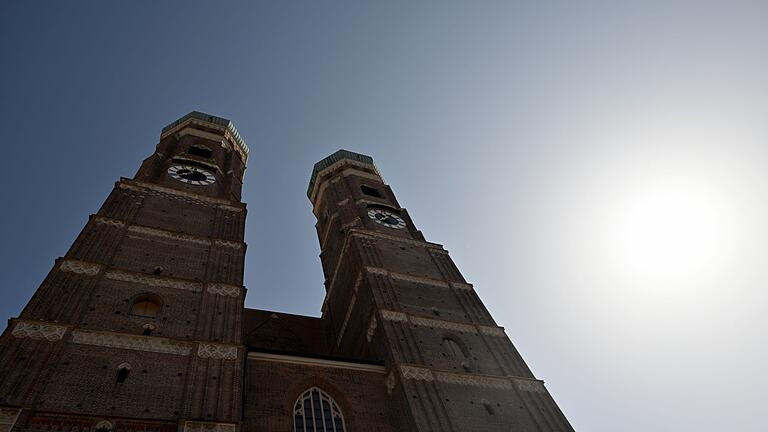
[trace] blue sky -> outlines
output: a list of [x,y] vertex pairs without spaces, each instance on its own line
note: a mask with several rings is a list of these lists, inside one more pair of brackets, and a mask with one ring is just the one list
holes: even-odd
[[342,147],[370,155],[428,240],[443,244],[559,404],[578,431],[762,431],[768,379],[765,342],[768,241],[766,196],[768,151],[767,3],[732,1],[556,2],[76,2],[6,1],[0,4],[0,123],[3,150],[1,232],[0,315],[15,317],[59,256],[63,255],[91,213],[95,213],[119,176],[133,176],[142,159],[151,154],[163,126],[194,109],[232,119],[252,150],[243,196],[248,205],[246,281],[248,306],[318,316],[324,290],[313,219],[305,192],[313,163]]

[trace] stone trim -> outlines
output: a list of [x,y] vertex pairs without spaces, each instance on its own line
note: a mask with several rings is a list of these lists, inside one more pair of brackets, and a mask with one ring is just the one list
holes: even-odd
[[21,412],[21,408],[0,407],[0,432],[10,432],[13,428]]
[[509,390],[516,388],[522,391],[533,392],[546,392],[543,381],[527,378],[484,375],[478,374],[465,374],[432,369],[420,366],[404,364],[400,366],[400,371],[403,378],[418,381],[435,381],[447,384],[482,387]]
[[228,205],[220,205],[219,208],[222,208],[220,209],[235,213],[241,212],[245,209],[239,207]]
[[391,235],[376,231],[371,230],[351,229],[349,232],[351,236],[365,236],[381,238],[399,242],[424,247],[431,250],[444,251],[443,246],[439,244],[425,241],[412,239]]
[[202,239],[196,236],[178,233],[174,233],[169,231],[136,225],[132,225],[128,227],[128,231],[130,232],[169,239],[175,240],[179,240],[198,244],[207,245],[211,244],[210,240]]
[[214,245],[238,249],[242,249],[242,243],[227,240],[217,239],[212,240],[197,236],[179,233],[137,225],[130,225],[128,231],[159,237],[190,242],[193,243],[209,246]]
[[49,341],[58,341],[62,339],[68,328],[68,326],[49,323],[47,322],[36,321],[16,320],[16,324],[11,333],[14,337],[18,338],[43,339]]
[[405,313],[388,310],[380,310],[381,315],[383,319],[390,321],[401,322],[408,322],[408,317]]
[[401,207],[397,207],[393,206],[381,197],[380,201],[371,200],[366,198],[362,198],[355,201],[355,205],[365,204],[375,206],[385,207],[390,209],[394,209],[398,211],[402,211],[406,209]]
[[457,289],[469,291],[473,291],[474,289],[472,284],[459,282],[449,282],[449,285],[454,288]]
[[400,370],[401,374],[404,379],[411,379],[419,381],[434,381],[434,377],[430,369],[422,367],[404,365],[400,365]]
[[474,325],[426,318],[415,316],[410,316],[410,322],[415,325],[437,328],[463,333],[476,333],[477,329]]
[[212,242],[217,246],[226,247],[236,249],[241,249],[244,243],[233,241],[220,239],[216,239]]
[[222,171],[216,163],[209,162],[209,160],[216,162],[215,158],[208,159],[196,156],[192,157],[187,154],[179,154],[173,156],[173,162],[180,161],[202,165],[208,168],[212,171],[216,173],[222,173]]
[[221,239],[212,239],[205,237],[182,233],[135,224],[131,224],[127,222],[112,218],[97,215],[92,218],[96,223],[106,225],[121,227],[128,225],[128,231],[136,233],[165,238],[190,242],[209,246],[213,245],[227,247],[235,249],[241,249],[244,243],[240,242]]
[[187,356],[191,354],[192,344],[185,342],[178,342],[170,339],[151,336],[142,336],[129,334],[110,332],[95,332],[78,330],[72,332],[72,342],[80,344],[116,348]]
[[473,290],[472,284],[460,282],[446,282],[441,280],[423,277],[414,276],[401,273],[391,272],[385,269],[376,267],[366,266],[365,270],[369,273],[389,276],[395,279],[416,283],[420,283],[445,288],[452,287],[456,289],[469,290]]
[[142,192],[147,191],[151,191],[160,194],[168,194],[183,198],[191,199],[215,205],[232,212],[241,212],[243,208],[232,206],[232,202],[228,200],[220,199],[180,190],[147,183],[135,180],[121,179],[118,183],[119,188]]
[[371,274],[375,274],[379,275],[388,276],[390,275],[390,272],[384,269],[376,267],[366,266],[365,268],[366,272],[370,273]]
[[207,292],[214,294],[225,296],[234,297],[236,298],[239,297],[242,291],[241,287],[220,283],[208,283],[207,286]]
[[105,273],[105,277],[108,279],[129,282],[139,283],[151,286],[172,288],[195,292],[201,291],[203,287],[202,283],[173,278],[149,275],[119,270],[110,270]]
[[505,335],[504,329],[500,327],[484,326],[478,326],[480,333],[489,336],[502,337],[506,336]]
[[125,223],[119,220],[102,216],[94,216],[93,220],[97,223],[99,224],[113,226],[121,228],[125,226]]
[[204,422],[192,421],[185,421],[184,424],[183,432],[236,432],[236,425],[231,423]]
[[59,269],[64,272],[70,272],[78,274],[83,274],[89,276],[95,276],[102,270],[102,265],[76,260],[66,259],[60,264]]
[[447,372],[436,371],[435,375],[438,381],[448,384],[471,386],[475,386],[508,390],[513,388],[512,383],[509,378],[486,376],[487,375],[464,374],[451,373]]
[[513,380],[518,390],[522,392],[539,393],[546,393],[546,389],[544,385],[543,381],[530,379],[524,379],[521,378]]
[[201,342],[198,346],[197,356],[201,358],[207,358],[229,360],[233,360],[237,359],[238,353],[238,346],[233,345],[206,343]]
[[430,249],[430,252],[441,255],[449,255],[449,251],[444,249],[440,249],[434,248],[435,249]]
[[166,277],[150,275],[122,270],[107,270],[104,275],[106,279],[128,282],[139,283],[150,286],[157,287],[172,288],[195,292],[201,292],[205,286],[207,292],[212,294],[233,297],[239,297],[243,289],[241,286],[213,282],[205,284],[184,279]]
[[428,327],[437,328],[464,333],[468,333],[475,334],[480,333],[488,336],[501,337],[505,337],[505,333],[502,327],[487,326],[428,318],[414,315],[407,314],[402,312],[381,309],[380,312],[382,318],[389,321],[397,322],[401,322]]
[[405,274],[391,272],[390,276],[394,279],[415,283],[420,283],[445,288],[449,288],[450,286],[448,283],[443,281],[422,277],[413,276]]
[[356,363],[345,361],[285,355],[257,352],[249,352],[247,356],[249,360],[269,361],[274,362],[296,364],[310,366],[337,368],[380,373],[386,373],[386,367],[379,365],[374,365],[362,363]]

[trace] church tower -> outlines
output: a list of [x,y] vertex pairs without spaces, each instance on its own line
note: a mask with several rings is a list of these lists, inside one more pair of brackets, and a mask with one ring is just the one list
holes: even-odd
[[91,217],[64,257],[59,258],[18,318],[11,319],[0,339],[0,432],[13,431],[234,431],[241,419],[243,345],[241,331],[244,294],[243,286],[245,206],[239,199],[249,150],[231,121],[194,111],[163,129],[155,153],[145,160],[133,179],[121,178],[97,213]]
[[368,156],[342,150],[316,163],[307,192],[316,218],[327,294],[322,309],[329,349],[335,357],[383,360],[386,370],[385,383],[389,397],[387,410],[396,430],[429,432],[498,431],[569,431],[573,430],[540,380],[535,378],[501,327],[496,324],[473,288],[462,276],[442,245],[427,242]]
[[507,336],[490,315],[470,283],[465,280],[442,245],[427,241],[385,182],[369,156],[341,150],[315,164],[308,191],[317,223],[326,293],[320,317],[244,308],[245,208],[240,196],[249,149],[229,120],[194,111],[163,129],[154,153],[144,161],[133,178],[121,178],[96,214],[92,215],[64,257],[59,258],[18,317],[10,319],[0,338],[0,432],[535,432],[574,431],[541,381],[535,378]]

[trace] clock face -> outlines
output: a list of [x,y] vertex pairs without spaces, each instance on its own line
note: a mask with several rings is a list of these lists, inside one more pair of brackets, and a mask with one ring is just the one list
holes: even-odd
[[190,184],[197,185],[209,185],[215,183],[215,177],[211,172],[194,166],[186,165],[173,165],[168,170],[168,174],[176,180]]
[[373,220],[381,224],[390,228],[399,229],[405,228],[406,225],[403,219],[398,215],[390,211],[382,209],[370,209],[368,212],[368,216]]

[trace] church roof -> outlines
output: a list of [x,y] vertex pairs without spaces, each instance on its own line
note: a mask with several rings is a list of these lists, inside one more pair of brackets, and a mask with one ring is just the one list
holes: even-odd
[[299,355],[305,355],[324,356],[328,355],[329,351],[325,342],[322,319],[313,317],[246,308],[243,315],[243,333],[246,346],[251,350],[289,353]]
[[340,357],[332,352],[327,343],[324,328],[324,323],[322,318],[262,310],[245,308],[243,315],[243,334],[244,342],[248,351],[289,355],[301,357],[332,360],[377,365],[382,365],[384,360],[368,356],[364,358],[356,358]]

